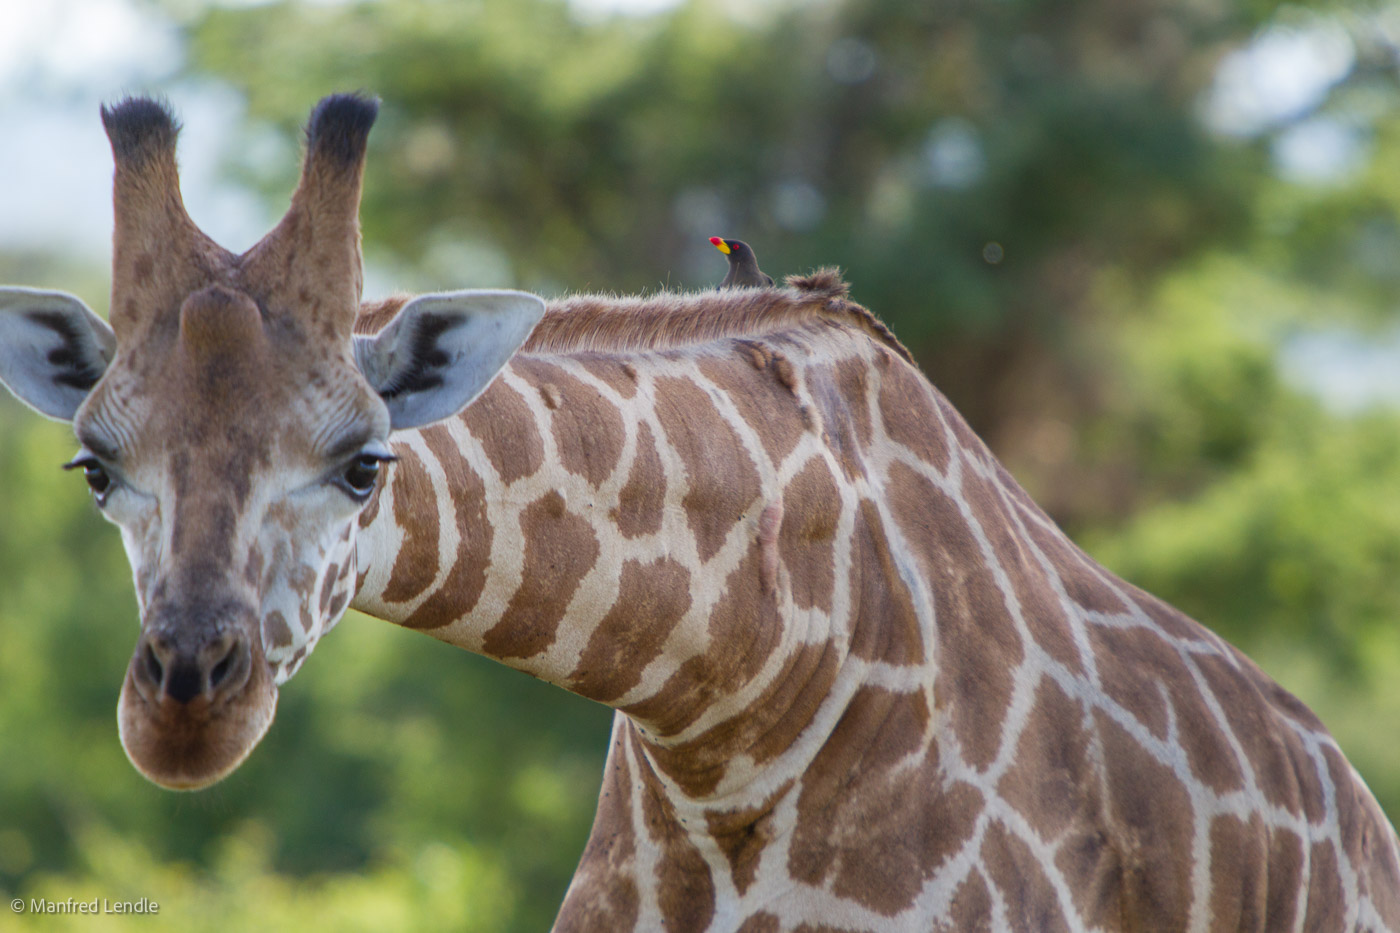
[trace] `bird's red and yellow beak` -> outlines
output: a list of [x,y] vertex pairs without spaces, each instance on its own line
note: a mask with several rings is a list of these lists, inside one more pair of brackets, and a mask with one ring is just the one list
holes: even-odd
[[720,252],[727,255],[731,253],[731,249],[725,240],[717,236],[713,236],[708,239]]

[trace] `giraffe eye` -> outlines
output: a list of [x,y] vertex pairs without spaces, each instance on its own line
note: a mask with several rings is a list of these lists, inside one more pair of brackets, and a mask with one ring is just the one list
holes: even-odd
[[106,469],[95,456],[87,453],[81,453],[75,459],[64,465],[65,470],[81,469],[85,479],[99,507],[105,505],[106,500],[114,485],[114,481]]
[[385,449],[376,447],[362,449],[359,454],[341,469],[333,481],[356,502],[364,502],[372,492],[381,470],[381,464],[398,459]]
[[346,484],[353,492],[367,494],[370,490],[378,476],[380,469],[380,461],[376,458],[368,456],[360,456],[347,467],[344,476]]

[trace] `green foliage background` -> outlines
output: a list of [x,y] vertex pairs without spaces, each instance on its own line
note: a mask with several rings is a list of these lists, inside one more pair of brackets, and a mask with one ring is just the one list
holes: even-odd
[[[850,0],[748,7],[694,1],[656,16],[598,18],[549,0],[212,6],[171,2],[161,8],[180,23],[190,52],[184,79],[221,82],[247,99],[246,146],[228,152],[226,171],[282,206],[295,178],[298,127],[314,101],[331,90],[367,88],[385,99],[371,147],[363,216],[368,260],[398,288],[513,285],[546,292],[692,287],[717,281],[725,265],[704,239],[713,233],[749,239],[774,275],[840,264],[859,299],[885,319],[1027,487],[1096,557],[1231,638],[1322,715],[1393,818],[1400,804],[1400,417],[1395,408],[1332,409],[1289,378],[1283,360],[1302,335],[1340,331],[1379,338],[1400,328],[1400,116],[1383,12],[1357,2],[1281,8],[1270,2]],[[58,465],[73,453],[71,434],[0,398],[0,899],[154,899],[157,917],[0,918],[5,929],[544,929],[553,916],[588,832],[609,725],[607,711],[503,668],[352,613],[286,689],[273,731],[240,771],[209,792],[175,795],[146,784],[122,758],[112,713],[137,627],[121,543]],[[1319,103],[1247,133],[1213,135],[1200,114],[1222,60],[1265,30],[1329,28],[1350,36],[1358,61]],[[1353,170],[1320,184],[1290,181],[1272,156],[1285,133],[1327,119],[1351,128],[1364,156]],[[105,308],[105,274],[52,255],[0,255],[0,281],[66,288]]]

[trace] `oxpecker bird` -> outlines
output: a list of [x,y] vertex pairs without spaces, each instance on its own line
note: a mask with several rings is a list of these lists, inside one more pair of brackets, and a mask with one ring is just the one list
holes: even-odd
[[710,237],[710,242],[727,257],[729,266],[728,273],[719,286],[720,288],[743,287],[758,287],[773,286],[774,280],[759,268],[755,254],[748,244],[742,241],[716,237]]

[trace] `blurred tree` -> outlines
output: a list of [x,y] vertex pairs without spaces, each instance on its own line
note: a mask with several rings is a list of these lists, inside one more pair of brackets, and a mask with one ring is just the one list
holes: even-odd
[[[368,257],[391,285],[412,289],[514,284],[546,293],[713,285],[725,271],[707,236],[744,237],[774,275],[841,264],[860,299],[888,322],[1026,486],[1103,561],[1235,640],[1322,713],[1393,816],[1400,813],[1400,749],[1376,723],[1400,714],[1400,417],[1393,411],[1336,412],[1294,386],[1280,365],[1280,348],[1309,327],[1394,327],[1400,204],[1400,132],[1384,17],[1352,4],[1209,3],[1157,0],[976,4],[939,0],[855,0],[749,9],[740,18],[707,1],[648,18],[582,16],[559,0],[191,6],[169,0],[190,35],[190,75],[229,83],[249,99],[248,145],[229,155],[229,171],[282,205],[295,180],[297,131],[313,101],[331,90],[367,88],[386,102],[373,138],[363,217]],[[84,502],[80,482],[56,469],[72,452],[71,435],[0,398],[0,823],[0,893],[159,896],[171,925],[233,929],[319,921],[337,929],[544,928],[556,909],[590,822],[607,732],[607,711],[468,655],[352,615],[289,686],[265,746],[217,789],[192,797],[155,790],[122,762],[111,717],[135,612],[118,539]],[[1249,40],[1282,31],[1325,33],[1355,54],[1327,92],[1291,112],[1255,122],[1202,104]],[[1290,176],[1281,153],[1303,130],[1342,126],[1359,154],[1352,169],[1319,182]],[[101,308],[102,281],[36,257],[0,257],[0,279],[72,288]]]

